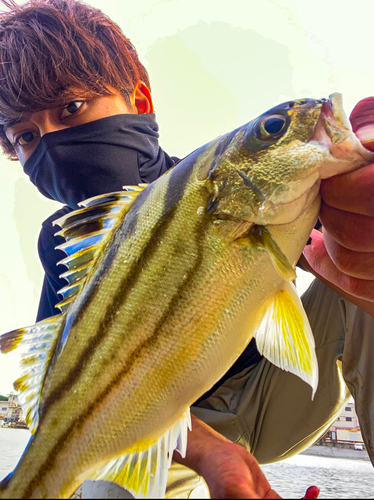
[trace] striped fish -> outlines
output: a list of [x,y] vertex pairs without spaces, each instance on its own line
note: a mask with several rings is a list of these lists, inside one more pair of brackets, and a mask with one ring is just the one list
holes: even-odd
[[365,150],[353,134],[342,109],[340,96],[335,94],[328,100],[297,100],[277,106],[256,119],[196,150],[155,182],[90,199],[78,210],[57,221],[66,242],[59,247],[65,252],[67,286],[61,292],[60,314],[35,325],[0,336],[1,352],[20,349],[24,373],[15,383],[32,437],[14,472],[0,483],[0,498],[68,498],[85,479],[102,479],[118,483],[137,496],[163,497],[173,450],[185,455],[190,405],[213,386],[238,358],[255,333],[260,352],[276,365],[300,377],[316,391],[319,378],[313,336],[294,286],[295,266],[318,215],[320,179],[363,166],[373,160],[373,154]]

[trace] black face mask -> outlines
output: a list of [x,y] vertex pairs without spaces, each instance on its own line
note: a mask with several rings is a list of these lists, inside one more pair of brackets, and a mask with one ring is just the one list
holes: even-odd
[[51,199],[62,202],[72,208],[78,208],[78,203],[93,196],[121,190],[123,185],[134,185],[152,182],[173,165],[174,161],[158,146],[158,127],[153,114],[122,114],[104,118],[44,135],[24,166],[24,170],[42,194]]

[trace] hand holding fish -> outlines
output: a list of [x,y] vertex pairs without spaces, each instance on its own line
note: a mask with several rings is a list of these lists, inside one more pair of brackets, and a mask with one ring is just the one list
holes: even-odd
[[[193,433],[189,433],[189,444],[186,457],[182,459],[179,453],[174,453],[174,460],[194,470],[206,479],[210,492],[211,498],[252,498],[277,499],[281,498],[271,487],[254,456],[241,446],[233,443],[215,431],[196,417],[192,416]],[[308,488],[303,498],[313,499],[318,498],[319,490],[316,486]]]
[[[305,248],[304,255],[314,271],[327,280],[352,296],[368,302],[363,308],[372,313],[370,302],[374,301],[374,239],[373,235],[374,221],[373,201],[374,197],[374,165],[369,165],[358,170],[340,175],[324,180],[321,187],[322,203],[320,214],[320,219],[323,225],[323,234],[316,231],[312,232],[312,243]],[[351,119],[353,129],[368,149],[374,149],[369,136],[372,127],[367,120],[373,120],[374,112],[374,100],[371,98],[361,101],[352,112]],[[363,303],[357,303],[361,308]]]
[[210,491],[211,498],[248,498],[279,499],[281,498],[271,487],[254,456],[241,446],[230,442],[224,443],[217,443],[205,456],[201,466],[203,476],[206,480]]

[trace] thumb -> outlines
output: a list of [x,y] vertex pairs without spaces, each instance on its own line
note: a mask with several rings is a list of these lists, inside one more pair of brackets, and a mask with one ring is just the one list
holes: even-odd
[[307,489],[304,497],[301,498],[304,499],[317,499],[319,495],[320,491],[318,487],[316,486],[312,486]]
[[304,256],[311,267],[316,273],[339,286],[342,277],[340,272],[335,265],[328,254],[324,243],[323,234],[317,230],[313,230],[311,234],[311,243],[305,246],[303,253]]

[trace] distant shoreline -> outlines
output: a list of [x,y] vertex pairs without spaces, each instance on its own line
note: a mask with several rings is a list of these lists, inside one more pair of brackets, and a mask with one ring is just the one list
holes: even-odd
[[[345,459],[370,461],[369,455],[366,450],[356,450],[349,448],[337,447],[331,446],[315,445],[299,453],[302,455],[318,456],[322,457],[333,458]],[[24,427],[0,427],[1,428],[14,430],[29,430]]]
[[306,455],[321,456],[331,458],[341,458],[346,459],[361,460],[370,461],[369,455],[366,450],[355,450],[348,448],[342,448],[338,447],[328,446],[315,445],[300,453],[301,454]]

